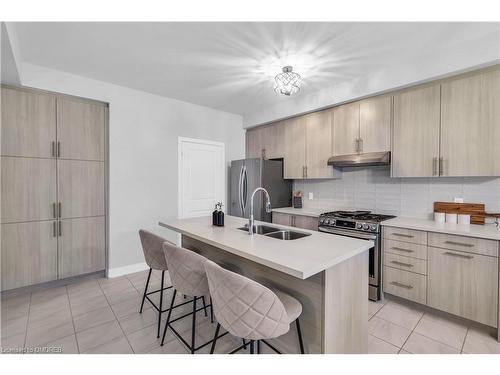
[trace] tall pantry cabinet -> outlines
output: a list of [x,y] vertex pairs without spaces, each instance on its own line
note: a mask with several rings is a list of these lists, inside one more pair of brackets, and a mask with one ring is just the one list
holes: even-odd
[[61,95],[20,88],[2,87],[1,92],[2,121],[1,138],[1,289],[6,290],[58,279],[104,270],[106,258],[106,133],[108,110],[107,105],[103,103]]

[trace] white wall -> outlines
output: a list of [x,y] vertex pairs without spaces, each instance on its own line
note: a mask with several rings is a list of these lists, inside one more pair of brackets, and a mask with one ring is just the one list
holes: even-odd
[[22,64],[22,85],[109,102],[109,162],[110,166],[109,181],[109,224],[109,264],[111,269],[137,264],[144,261],[137,231],[141,228],[149,228],[164,234],[172,240],[177,239],[175,234],[159,228],[157,223],[160,218],[176,218],[178,202],[177,186],[177,148],[178,136],[212,140],[224,142],[226,146],[226,162],[244,157],[244,133],[241,116],[220,111],[119,86],[29,64]]
[[390,91],[431,80],[489,65],[500,63],[500,26],[496,26],[492,32],[465,40],[458,40],[446,48],[437,50],[431,55],[416,61],[410,61],[391,66],[390,60],[383,70],[371,72],[365,76],[314,92],[309,93],[306,88],[298,94],[276,104],[252,113],[245,113],[243,117],[244,128],[246,128],[290,117],[365,97]]
[[[367,168],[345,168],[341,179],[336,180],[306,181],[294,180],[294,189],[305,192],[303,200],[304,207],[312,207],[327,211],[335,209],[367,209],[375,212],[409,217],[432,218],[434,201],[452,201],[456,197],[464,198],[465,202],[485,203],[487,212],[500,212],[500,178],[461,177],[453,178],[390,178],[390,172],[389,167],[369,167]],[[308,192],[313,192],[314,200],[308,200]]]

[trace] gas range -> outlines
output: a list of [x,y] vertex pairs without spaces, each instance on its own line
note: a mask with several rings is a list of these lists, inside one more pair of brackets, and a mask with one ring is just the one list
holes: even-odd
[[321,214],[319,218],[319,227],[328,228],[342,228],[364,232],[375,233],[380,233],[380,222],[393,218],[396,216],[387,215],[373,214],[369,211],[334,211]]
[[375,301],[380,300],[382,289],[381,266],[381,260],[382,256],[381,251],[381,237],[380,222],[392,218],[396,216],[373,214],[369,211],[335,211],[321,214],[319,218],[318,227],[318,231],[327,233],[372,241],[373,245],[369,250],[368,272],[369,276],[369,299]]

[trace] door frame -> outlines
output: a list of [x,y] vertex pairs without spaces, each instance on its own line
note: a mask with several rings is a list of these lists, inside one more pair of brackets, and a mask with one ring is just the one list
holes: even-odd
[[208,140],[185,137],[178,136],[178,141],[178,219],[182,219],[183,206],[182,201],[182,196],[181,192],[183,188],[182,175],[182,143],[192,143],[204,145],[215,146],[221,147],[222,151],[222,164],[221,162],[224,195],[224,199],[227,199],[226,166],[225,143],[221,142]]

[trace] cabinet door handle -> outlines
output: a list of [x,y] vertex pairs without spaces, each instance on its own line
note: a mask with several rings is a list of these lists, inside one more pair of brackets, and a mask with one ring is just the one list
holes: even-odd
[[62,205],[59,201],[58,206],[58,217],[61,218],[62,214]]
[[408,253],[412,253],[415,251],[411,250],[397,247],[391,247],[391,249],[392,249],[405,252]]
[[443,166],[443,158],[442,155],[439,159],[439,175],[442,176],[444,175]]
[[56,221],[53,221],[53,237],[56,237],[57,235],[56,225]]
[[58,221],[58,236],[62,236],[62,222],[60,221]]
[[446,244],[448,244],[460,246],[467,247],[471,248],[475,246],[472,244],[458,242],[452,241],[445,241]]
[[435,176],[438,174],[438,169],[437,165],[438,163],[438,159],[439,158],[435,157],[433,159],[433,170],[432,175]]
[[390,284],[395,286],[407,289],[409,290],[414,288],[413,287],[412,285],[405,284],[395,281],[391,282],[390,283]]
[[55,143],[55,141],[52,141],[51,146],[51,156],[54,157],[56,156]]
[[57,218],[56,205],[55,201],[54,203],[52,203],[53,218]]
[[305,169],[305,176],[307,179],[308,175],[308,167],[306,164]]
[[57,157],[60,157],[61,155],[61,144],[59,140],[57,143]]
[[472,259],[475,257],[471,255],[460,254],[451,252],[444,252],[443,255],[449,255],[447,256],[457,257],[465,259]]
[[363,140],[364,139],[360,138],[358,139],[359,151],[359,152],[363,152]]
[[355,148],[356,152],[359,152],[359,138],[356,138],[355,141]]
[[415,236],[411,235],[404,234],[398,233],[392,233],[393,236],[396,236],[408,238],[412,238]]
[[398,261],[391,261],[390,263],[401,266],[412,268],[413,266],[412,264],[400,262]]

